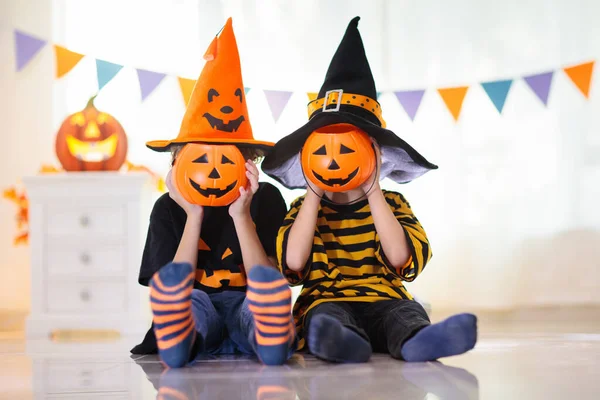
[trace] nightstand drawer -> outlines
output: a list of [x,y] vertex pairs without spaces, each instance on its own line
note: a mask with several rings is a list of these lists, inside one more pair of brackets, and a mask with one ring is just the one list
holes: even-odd
[[120,391],[124,391],[128,389],[127,384],[128,375],[124,364],[96,362],[91,363],[55,360],[50,360],[45,363],[44,373],[45,377],[45,387],[48,393],[64,394],[71,392],[80,392],[80,394],[88,392]]
[[63,205],[48,205],[46,216],[46,231],[49,236],[64,236],[75,237],[104,236],[119,237],[125,235],[126,217],[125,206],[121,204],[117,204],[113,206],[99,206],[76,208],[67,208]]
[[126,288],[125,283],[108,281],[86,282],[71,281],[66,280],[48,280],[47,287],[46,305],[49,312],[55,312],[60,313],[97,311],[102,312],[123,312],[126,308]]
[[63,243],[59,246],[55,245],[50,241],[47,251],[46,257],[48,274],[50,277],[57,276],[110,276],[115,277],[124,276],[126,271],[125,265],[126,260],[125,244],[108,244],[98,243],[97,245],[87,244],[72,244],[70,248],[68,243]]

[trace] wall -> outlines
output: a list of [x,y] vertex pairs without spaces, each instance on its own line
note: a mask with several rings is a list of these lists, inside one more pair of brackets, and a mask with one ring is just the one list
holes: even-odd
[[[3,152],[0,158],[0,188],[5,188],[14,184],[23,176],[36,173],[42,161],[53,159],[53,125],[52,106],[53,84],[53,53],[43,50],[30,65],[20,73],[15,72],[13,28],[19,28],[43,38],[50,38],[52,34],[52,0],[5,0],[0,2],[0,52],[2,61],[0,65],[0,118],[2,125]],[[12,241],[15,230],[14,217],[15,207],[2,199],[0,203],[0,282],[0,309],[25,310],[29,309],[29,256],[27,247],[12,247]]]

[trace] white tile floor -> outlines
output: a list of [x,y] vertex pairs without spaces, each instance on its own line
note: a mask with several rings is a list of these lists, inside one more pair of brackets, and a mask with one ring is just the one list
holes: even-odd
[[444,360],[440,363],[408,364],[394,360],[385,355],[375,355],[370,363],[359,365],[335,365],[324,363],[309,355],[297,355],[284,367],[263,367],[251,359],[233,356],[201,359],[190,368],[165,372],[155,356],[132,357],[127,353],[130,346],[141,338],[126,338],[116,342],[91,344],[57,343],[42,340],[26,342],[18,338],[0,340],[0,399],[62,398],[77,399],[268,399],[539,399],[600,399],[600,309],[580,311],[538,311],[509,316],[480,316],[480,340],[475,350],[469,354]]

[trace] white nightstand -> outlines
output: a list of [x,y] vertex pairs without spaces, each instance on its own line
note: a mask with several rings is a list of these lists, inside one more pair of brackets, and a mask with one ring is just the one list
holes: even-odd
[[142,173],[81,172],[42,175],[24,178],[29,204],[29,227],[31,258],[31,309],[26,328],[27,337],[47,337],[50,333],[60,330],[116,330],[124,334],[142,334],[148,329],[147,302],[142,302],[141,289],[137,282],[143,244],[153,200],[149,174]]

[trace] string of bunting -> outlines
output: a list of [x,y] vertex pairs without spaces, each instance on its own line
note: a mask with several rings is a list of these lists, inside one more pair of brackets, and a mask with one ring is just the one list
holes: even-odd
[[[513,83],[518,79],[522,79],[542,103],[547,106],[553,79],[557,72],[563,71],[586,99],[590,97],[590,89],[595,61],[587,62],[530,75],[521,76],[516,78],[482,82],[480,84],[497,110],[501,114]],[[22,71],[49,42],[19,30],[14,30],[16,57],[16,71]],[[444,102],[455,121],[459,120],[464,100],[470,87],[465,86],[435,88]],[[69,73],[86,55],[72,51],[57,44],[53,44],[56,66],[56,78],[60,79]],[[148,98],[169,75],[159,72],[136,68],[142,102]],[[410,119],[414,121],[425,93],[427,89],[393,91],[393,93]],[[293,93],[292,91],[263,90],[273,118],[277,122]],[[99,91],[103,89],[125,66],[100,59],[95,59]],[[184,102],[187,105],[195,83],[193,79],[176,76]],[[316,98],[317,93],[307,92],[309,100]],[[245,87],[245,93],[249,92],[251,88]],[[386,92],[377,92],[378,99],[381,94]]]

